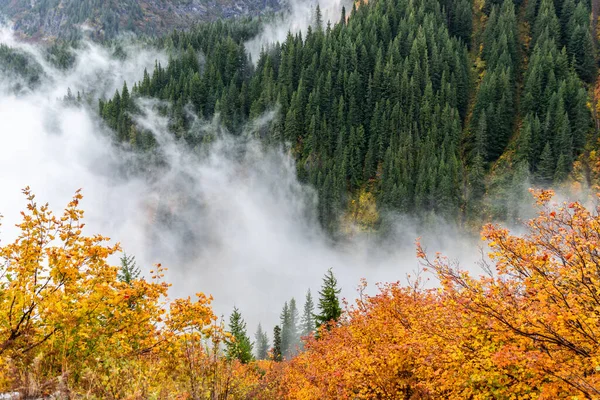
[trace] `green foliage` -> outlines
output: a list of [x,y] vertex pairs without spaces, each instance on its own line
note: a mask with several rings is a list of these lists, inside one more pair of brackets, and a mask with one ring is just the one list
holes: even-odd
[[253,360],[252,350],[253,346],[247,334],[246,328],[246,324],[236,306],[234,308],[229,320],[229,331],[232,335],[232,339],[226,343],[226,355],[228,359],[237,359],[243,363],[247,363]]
[[[460,34],[461,40],[447,26],[449,13],[457,17],[451,21],[467,18],[470,1],[450,2],[442,7],[434,0],[385,0],[354,9],[347,22],[297,35],[289,34],[284,42],[263,53],[255,66],[248,59],[242,43],[255,32],[255,25],[240,23],[233,24],[220,22],[197,26],[187,33],[175,32],[159,44],[180,55],[171,58],[167,67],[158,64],[152,74],[145,72],[142,81],[133,86],[130,97],[149,96],[169,101],[173,107],[166,111],[172,132],[193,147],[199,145],[199,135],[190,129],[193,118],[185,108],[189,103],[199,118],[208,119],[217,111],[222,123],[233,133],[239,133],[246,121],[272,109],[280,111],[262,134],[266,141],[276,145],[290,146],[297,161],[299,179],[316,187],[320,199],[318,212],[320,221],[327,230],[335,231],[348,194],[371,180],[378,181],[374,193],[382,207],[417,213],[436,212],[451,216],[459,208],[461,174],[459,156],[462,119],[466,112],[470,86],[466,43],[471,28]],[[152,136],[136,129],[124,108],[121,92],[111,99],[100,101],[100,113],[110,126],[117,131],[118,139],[144,151],[153,148]]]
[[515,114],[515,91],[516,73],[518,64],[517,23],[514,4],[511,0],[505,0],[501,7],[494,5],[491,10],[484,34],[481,56],[486,63],[486,70],[477,95],[471,122],[471,130],[476,131],[475,138],[475,147],[473,157],[479,156],[486,162],[496,161],[504,151],[512,134]]
[[303,313],[301,319],[300,328],[301,336],[303,337],[308,336],[315,331],[316,327],[315,324],[314,309],[314,305],[310,289],[307,292],[303,309]]
[[298,322],[299,324],[299,315],[294,297],[293,297],[289,302],[285,302],[280,318],[281,322],[281,347],[282,355],[289,358],[295,354],[300,345],[300,340]]
[[272,353],[272,357],[274,361],[278,361],[278,362],[283,360],[282,354],[281,339],[282,341],[281,334],[281,328],[277,325],[276,325],[273,332],[274,342]]
[[[587,105],[588,97],[581,79],[592,80],[595,75],[593,43],[587,41],[585,32],[589,33],[589,13],[582,2],[574,9],[571,2],[565,0],[562,10],[566,14],[561,16],[562,24],[558,22],[553,1],[543,0],[535,17],[533,41],[534,45],[530,56],[529,65],[524,77],[524,87],[521,102],[521,114],[525,117],[521,129],[521,145],[517,149],[517,158],[527,161],[531,171],[540,183],[547,185],[555,181],[559,182],[565,179],[571,171],[573,160],[582,152],[591,124],[591,115]],[[561,36],[563,42],[568,42],[573,37],[577,37],[569,46],[561,48]],[[570,16],[566,22],[567,13]],[[586,19],[580,16],[587,15]]]
[[[98,102],[101,116],[116,131],[116,139],[138,151],[151,152],[156,144],[152,135],[137,128],[132,121],[138,97],[153,97],[169,103],[170,107],[160,107],[174,136],[193,148],[203,145],[203,135],[194,124],[195,119],[208,120],[217,114],[221,123],[234,135],[242,134],[247,122],[275,109],[277,113],[257,133],[268,145],[284,147],[295,158],[299,180],[315,188],[319,198],[317,211],[320,223],[330,234],[337,231],[350,199],[366,187],[375,197],[378,210],[408,213],[425,221],[434,213],[451,220],[461,218],[460,213],[476,218],[494,179],[487,179],[492,168],[506,153],[518,162],[508,162],[502,174],[507,181],[525,165],[533,176],[557,182],[566,179],[574,162],[583,149],[591,121],[584,81],[591,82],[595,76],[595,49],[590,34],[588,5],[578,0],[532,0],[523,5],[532,36],[529,47],[519,41],[518,1],[487,0],[484,10],[489,16],[481,35],[482,43],[479,56],[486,66],[476,85],[471,81],[468,49],[472,32],[472,2],[467,0],[380,0],[352,8],[350,15],[331,26],[319,23],[305,33],[289,34],[285,40],[262,52],[254,65],[243,46],[259,29],[258,21],[217,22],[195,26],[186,32],[176,31],[156,42],[172,55],[167,66],[156,64],[154,71],[144,71],[142,80]],[[548,143],[556,170],[539,173],[542,152]],[[317,8],[314,18],[315,23],[322,19]]]
[[11,88],[16,92],[27,88],[32,89],[39,85],[40,81],[43,76],[43,71],[39,64],[28,54],[17,49],[1,44],[0,45],[0,74],[10,77],[12,82]]
[[336,322],[340,317],[342,312],[339,301],[338,296],[341,290],[337,288],[337,281],[330,268],[324,276],[321,291],[319,291],[320,298],[318,306],[320,313],[314,315],[317,329],[318,328],[325,324],[332,322]]
[[140,268],[138,267],[134,256],[128,256],[125,252],[120,260],[121,264],[117,277],[119,281],[126,283],[130,285],[136,280],[139,279],[141,272]]

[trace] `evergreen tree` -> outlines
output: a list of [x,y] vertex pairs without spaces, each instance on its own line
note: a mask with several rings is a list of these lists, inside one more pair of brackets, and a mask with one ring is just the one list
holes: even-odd
[[294,355],[297,351],[300,345],[300,341],[299,322],[300,322],[298,308],[297,310],[296,302],[294,298],[292,298],[289,303],[289,343],[288,350],[286,354],[287,357]]
[[139,279],[141,272],[140,268],[138,267],[134,256],[128,256],[125,252],[120,260],[121,264],[117,277],[119,281],[126,283],[131,285],[135,280]]
[[257,360],[263,360],[267,359],[268,355],[269,345],[269,340],[266,332],[264,332],[260,323],[259,324],[255,335],[256,355]]
[[[216,109],[220,112],[224,124],[235,133],[239,133],[244,123],[277,106],[281,110],[264,136],[267,143],[292,144],[299,180],[315,185],[319,198],[319,219],[325,229],[334,232],[349,194],[370,181],[379,204],[405,211],[450,213],[459,209],[463,168],[455,168],[455,161],[460,159],[460,133],[470,97],[470,78],[467,46],[470,41],[472,5],[469,0],[448,1],[424,0],[390,0],[384,5],[367,3],[352,11],[352,17],[323,30],[321,10],[316,6],[311,33],[288,35],[284,42],[261,54],[254,68],[242,45],[257,27],[251,23],[218,23],[201,25],[187,32],[176,32],[157,41],[175,53],[165,68],[157,62],[153,73],[144,72],[142,81],[128,89],[123,102],[121,93],[99,103],[101,115],[117,133],[117,139],[140,150],[152,151],[155,142],[150,134],[132,130],[133,122],[123,105],[138,96],[155,97],[174,105],[160,112],[170,121],[169,128],[177,138],[185,140],[193,147],[198,145],[197,135],[187,133],[193,120],[183,109],[190,103],[200,119],[211,118]],[[511,99],[499,96],[490,101],[502,105],[500,114],[510,113]],[[420,182],[421,156],[432,164]],[[383,161],[388,149],[393,150],[392,164]],[[500,136],[502,147],[507,136],[505,128]],[[509,34],[506,47],[512,51],[513,44]],[[198,54],[203,54],[204,65],[198,66]],[[487,123],[495,129],[497,119]],[[378,172],[384,166],[385,180]],[[426,189],[414,188],[419,181]],[[441,173],[451,174],[443,179]]]
[[229,320],[229,331],[232,336],[232,340],[227,342],[226,347],[226,354],[228,359],[237,359],[243,363],[247,363],[253,360],[252,352],[253,346],[246,332],[246,324],[236,306],[234,308]]
[[555,167],[555,160],[552,154],[551,148],[549,143],[547,142],[541,155],[538,169],[537,173],[539,181],[542,183],[547,184],[551,183],[554,177],[556,168]]
[[287,356],[291,346],[293,332],[292,331],[290,308],[286,301],[280,315],[281,335],[281,352],[283,356]]
[[315,327],[314,306],[312,297],[310,289],[307,292],[300,324],[301,328],[301,336],[308,336],[315,331]]
[[272,356],[274,361],[282,361],[283,357],[282,358],[281,336],[281,329],[277,324],[274,328],[273,336],[274,338],[274,343]]
[[[135,127],[134,120],[136,96],[154,97],[173,106],[159,108],[173,136],[194,148],[204,143],[190,128],[195,120],[210,119],[217,110],[227,128],[239,135],[248,121],[273,108],[280,112],[259,135],[269,144],[290,146],[290,153],[296,160],[298,180],[314,186],[318,195],[318,219],[326,231],[334,233],[351,197],[366,187],[376,195],[377,208],[410,213],[427,222],[434,213],[455,219],[462,211],[476,218],[493,178],[486,173],[507,150],[514,148],[518,163],[506,163],[506,182],[517,167],[527,166],[534,177],[547,182],[564,178],[585,147],[592,122],[588,94],[582,81],[593,82],[596,76],[595,49],[588,2],[573,0],[528,0],[525,11],[532,38],[528,46],[523,47],[519,40],[519,0],[486,0],[483,11],[488,15],[483,33],[474,37],[482,60],[481,82],[472,82],[468,49],[472,34],[472,2],[468,0],[385,0],[381,2],[367,2],[325,29],[319,7],[314,10],[310,32],[288,35],[284,42],[275,44],[252,63],[243,45],[258,29],[258,21],[217,22],[199,25],[186,32],[175,32],[156,41],[173,55],[165,67],[157,62],[153,72],[144,71],[142,80],[98,102],[100,114],[121,143],[129,143],[134,150],[154,154],[156,142],[151,134]],[[283,345],[288,351],[291,341],[282,322]],[[523,77],[521,99],[517,99],[517,77]],[[547,143],[550,147],[550,158],[543,154]],[[522,121],[519,132],[515,132],[515,121]],[[469,100],[475,100],[468,119]],[[196,116],[186,112],[187,103]],[[519,141],[509,145],[513,137]]]
[[337,281],[333,274],[331,267],[324,276],[321,290],[319,293],[320,296],[319,301],[319,309],[320,313],[315,315],[316,328],[318,328],[325,324],[329,323],[331,321],[336,322],[340,317],[342,312],[339,301],[338,295],[342,290],[337,288]]
[[317,3],[315,11],[314,24],[316,30],[321,31],[323,26],[323,22],[322,13],[320,7],[321,6]]

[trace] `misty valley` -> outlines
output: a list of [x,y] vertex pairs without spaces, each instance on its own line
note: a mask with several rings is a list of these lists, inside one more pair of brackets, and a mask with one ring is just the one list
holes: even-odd
[[598,78],[599,0],[222,0],[211,2],[200,0],[0,0],[0,385],[0,399],[600,399],[600,82]]

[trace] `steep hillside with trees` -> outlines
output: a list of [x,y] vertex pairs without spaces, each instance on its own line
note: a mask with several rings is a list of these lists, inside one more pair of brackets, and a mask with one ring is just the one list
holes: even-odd
[[[461,222],[489,217],[505,219],[517,218],[524,182],[542,186],[557,185],[577,178],[572,173],[573,164],[589,163],[580,156],[596,136],[590,105],[589,89],[596,79],[596,51],[591,29],[589,4],[584,1],[531,0],[524,3],[508,0],[471,3],[467,0],[446,3],[435,0],[380,0],[357,4],[337,21],[323,21],[319,8],[315,10],[313,26],[305,33],[289,34],[285,41],[269,47],[253,65],[242,46],[254,29],[254,22],[202,25],[187,33],[174,33],[159,43],[181,54],[152,72],[145,71],[143,80],[100,103],[100,113],[117,133],[117,138],[137,148],[150,150],[152,138],[137,130],[128,116],[138,96],[148,96],[170,101],[173,107],[163,112],[170,117],[172,132],[195,146],[201,139],[191,128],[190,109],[204,120],[218,113],[221,123],[236,135],[242,132],[247,122],[275,109],[276,115],[258,135],[267,142],[289,148],[297,161],[298,178],[316,188],[319,195],[319,215],[322,225],[332,233],[339,228],[342,215],[361,199],[367,202],[360,207],[370,207],[376,202],[376,212],[366,228],[379,226],[379,214],[394,210],[428,220],[434,215]],[[198,65],[198,53],[205,56],[206,64]]]
[[84,30],[89,32],[94,39],[109,39],[126,32],[150,35],[164,34],[175,29],[184,29],[200,21],[209,21],[221,18],[262,15],[281,9],[281,3],[276,0],[111,0],[40,0],[32,1],[0,0],[0,12],[13,21],[16,31],[30,38],[47,39],[51,38],[74,39],[81,37]]

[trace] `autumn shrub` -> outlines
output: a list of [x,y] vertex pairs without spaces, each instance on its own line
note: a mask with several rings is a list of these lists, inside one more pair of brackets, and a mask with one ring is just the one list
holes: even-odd
[[108,258],[119,250],[119,245],[109,245],[109,239],[98,235],[89,237],[82,234],[84,213],[78,206],[82,196],[78,191],[61,216],[54,215],[46,205],[38,206],[32,193],[26,188],[27,208],[18,227],[21,232],[14,242],[0,247],[0,392],[17,392],[26,397],[46,396],[113,399],[132,398],[225,398],[237,383],[232,364],[222,361],[220,344],[228,337],[210,308],[211,297],[198,293],[195,300],[188,298],[168,301],[168,285],[164,280],[164,268],[157,264],[150,281],[142,278],[123,281],[118,278],[119,268],[109,264]]
[[551,205],[552,192],[534,192],[540,211],[539,216],[526,223],[528,233],[518,236],[499,226],[487,225],[481,233],[491,250],[481,276],[474,277],[439,254],[432,259],[418,245],[418,255],[440,280],[439,288],[424,289],[417,280],[411,287],[393,283],[382,285],[377,296],[362,296],[347,311],[343,322],[333,329],[320,331],[320,340],[309,339],[304,353],[268,372],[261,383],[263,398],[312,399],[562,399],[600,399],[600,370],[598,338],[600,334],[600,221],[599,208],[589,212],[581,203]]
[[357,299],[336,324],[325,324],[317,334],[305,338],[304,352],[282,362],[263,360],[244,363],[224,357],[223,345],[232,339],[210,309],[211,298],[199,292],[195,298],[168,300],[163,267],[157,265],[149,282],[141,277],[125,283],[118,278],[118,270],[106,260],[119,249],[102,236],[83,237],[82,211],[78,209],[79,192],[60,217],[54,216],[46,206],[38,207],[27,189],[29,204],[20,225],[21,233],[13,243],[0,247],[0,392],[18,392],[26,398],[53,394],[57,398],[158,399],[183,398],[198,399],[600,399],[600,355],[598,343],[600,316],[600,208],[589,210],[579,203],[552,205],[552,192],[534,192],[541,213],[526,224],[527,233],[515,236],[503,227],[488,224],[481,232],[491,251],[480,276],[474,276],[437,253],[432,259],[418,244],[417,255],[439,280],[439,286],[425,288],[417,278],[408,287],[397,282],[380,285],[378,295],[366,296],[363,282]]

